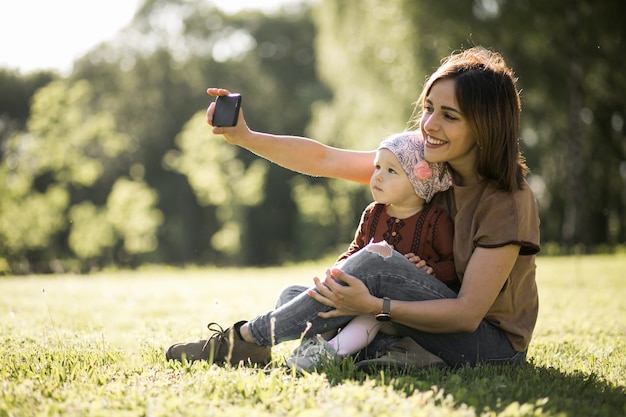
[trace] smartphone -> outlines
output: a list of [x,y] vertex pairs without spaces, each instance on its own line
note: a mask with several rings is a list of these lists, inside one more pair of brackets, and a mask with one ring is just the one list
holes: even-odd
[[241,94],[234,93],[226,96],[218,96],[215,101],[216,103],[212,121],[212,126],[223,127],[231,127],[236,125],[242,98]]

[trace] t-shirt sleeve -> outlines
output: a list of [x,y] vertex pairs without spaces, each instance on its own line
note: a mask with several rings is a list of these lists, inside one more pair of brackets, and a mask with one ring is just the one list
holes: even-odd
[[508,193],[497,191],[483,199],[478,207],[475,219],[478,222],[474,239],[474,245],[478,247],[491,248],[501,247],[511,244],[520,245],[520,255],[534,255],[540,251],[539,221],[537,205],[532,192],[527,184],[523,189],[515,191],[511,197]]

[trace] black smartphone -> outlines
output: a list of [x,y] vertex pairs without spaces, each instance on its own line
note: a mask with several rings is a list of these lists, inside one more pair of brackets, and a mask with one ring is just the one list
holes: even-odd
[[216,103],[212,121],[212,126],[223,127],[231,127],[236,125],[242,98],[241,94],[234,93],[226,96],[218,96],[215,101]]

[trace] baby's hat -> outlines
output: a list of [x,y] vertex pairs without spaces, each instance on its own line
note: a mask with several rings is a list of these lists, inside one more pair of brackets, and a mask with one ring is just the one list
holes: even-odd
[[387,138],[379,145],[378,149],[387,149],[393,153],[401,164],[413,187],[417,195],[429,202],[437,192],[444,191],[448,189],[451,185],[451,176],[446,163],[430,163],[424,159],[424,142],[420,134],[413,132],[403,132],[391,136]]

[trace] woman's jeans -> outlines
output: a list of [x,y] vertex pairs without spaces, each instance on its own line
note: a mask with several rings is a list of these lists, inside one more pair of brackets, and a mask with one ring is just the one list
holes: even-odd
[[[368,246],[351,256],[341,265],[341,269],[347,273],[360,279],[368,288],[371,294],[378,297],[386,296],[393,300],[412,301],[456,298],[456,293],[434,277],[417,268],[401,254],[392,250],[390,256],[382,255]],[[318,312],[333,309],[318,302],[306,294],[307,286],[295,285],[283,290],[276,304],[276,309],[253,319],[249,323],[250,334],[259,345],[269,346],[286,341],[308,337],[343,327],[351,320],[353,316],[338,317],[326,319],[318,317]],[[394,324],[400,336],[409,336],[424,348],[438,356],[451,366],[474,365],[481,363],[520,363],[525,361],[526,352],[515,352],[503,331],[483,320],[476,331],[472,333],[451,333],[447,334],[422,332],[403,325]]]

